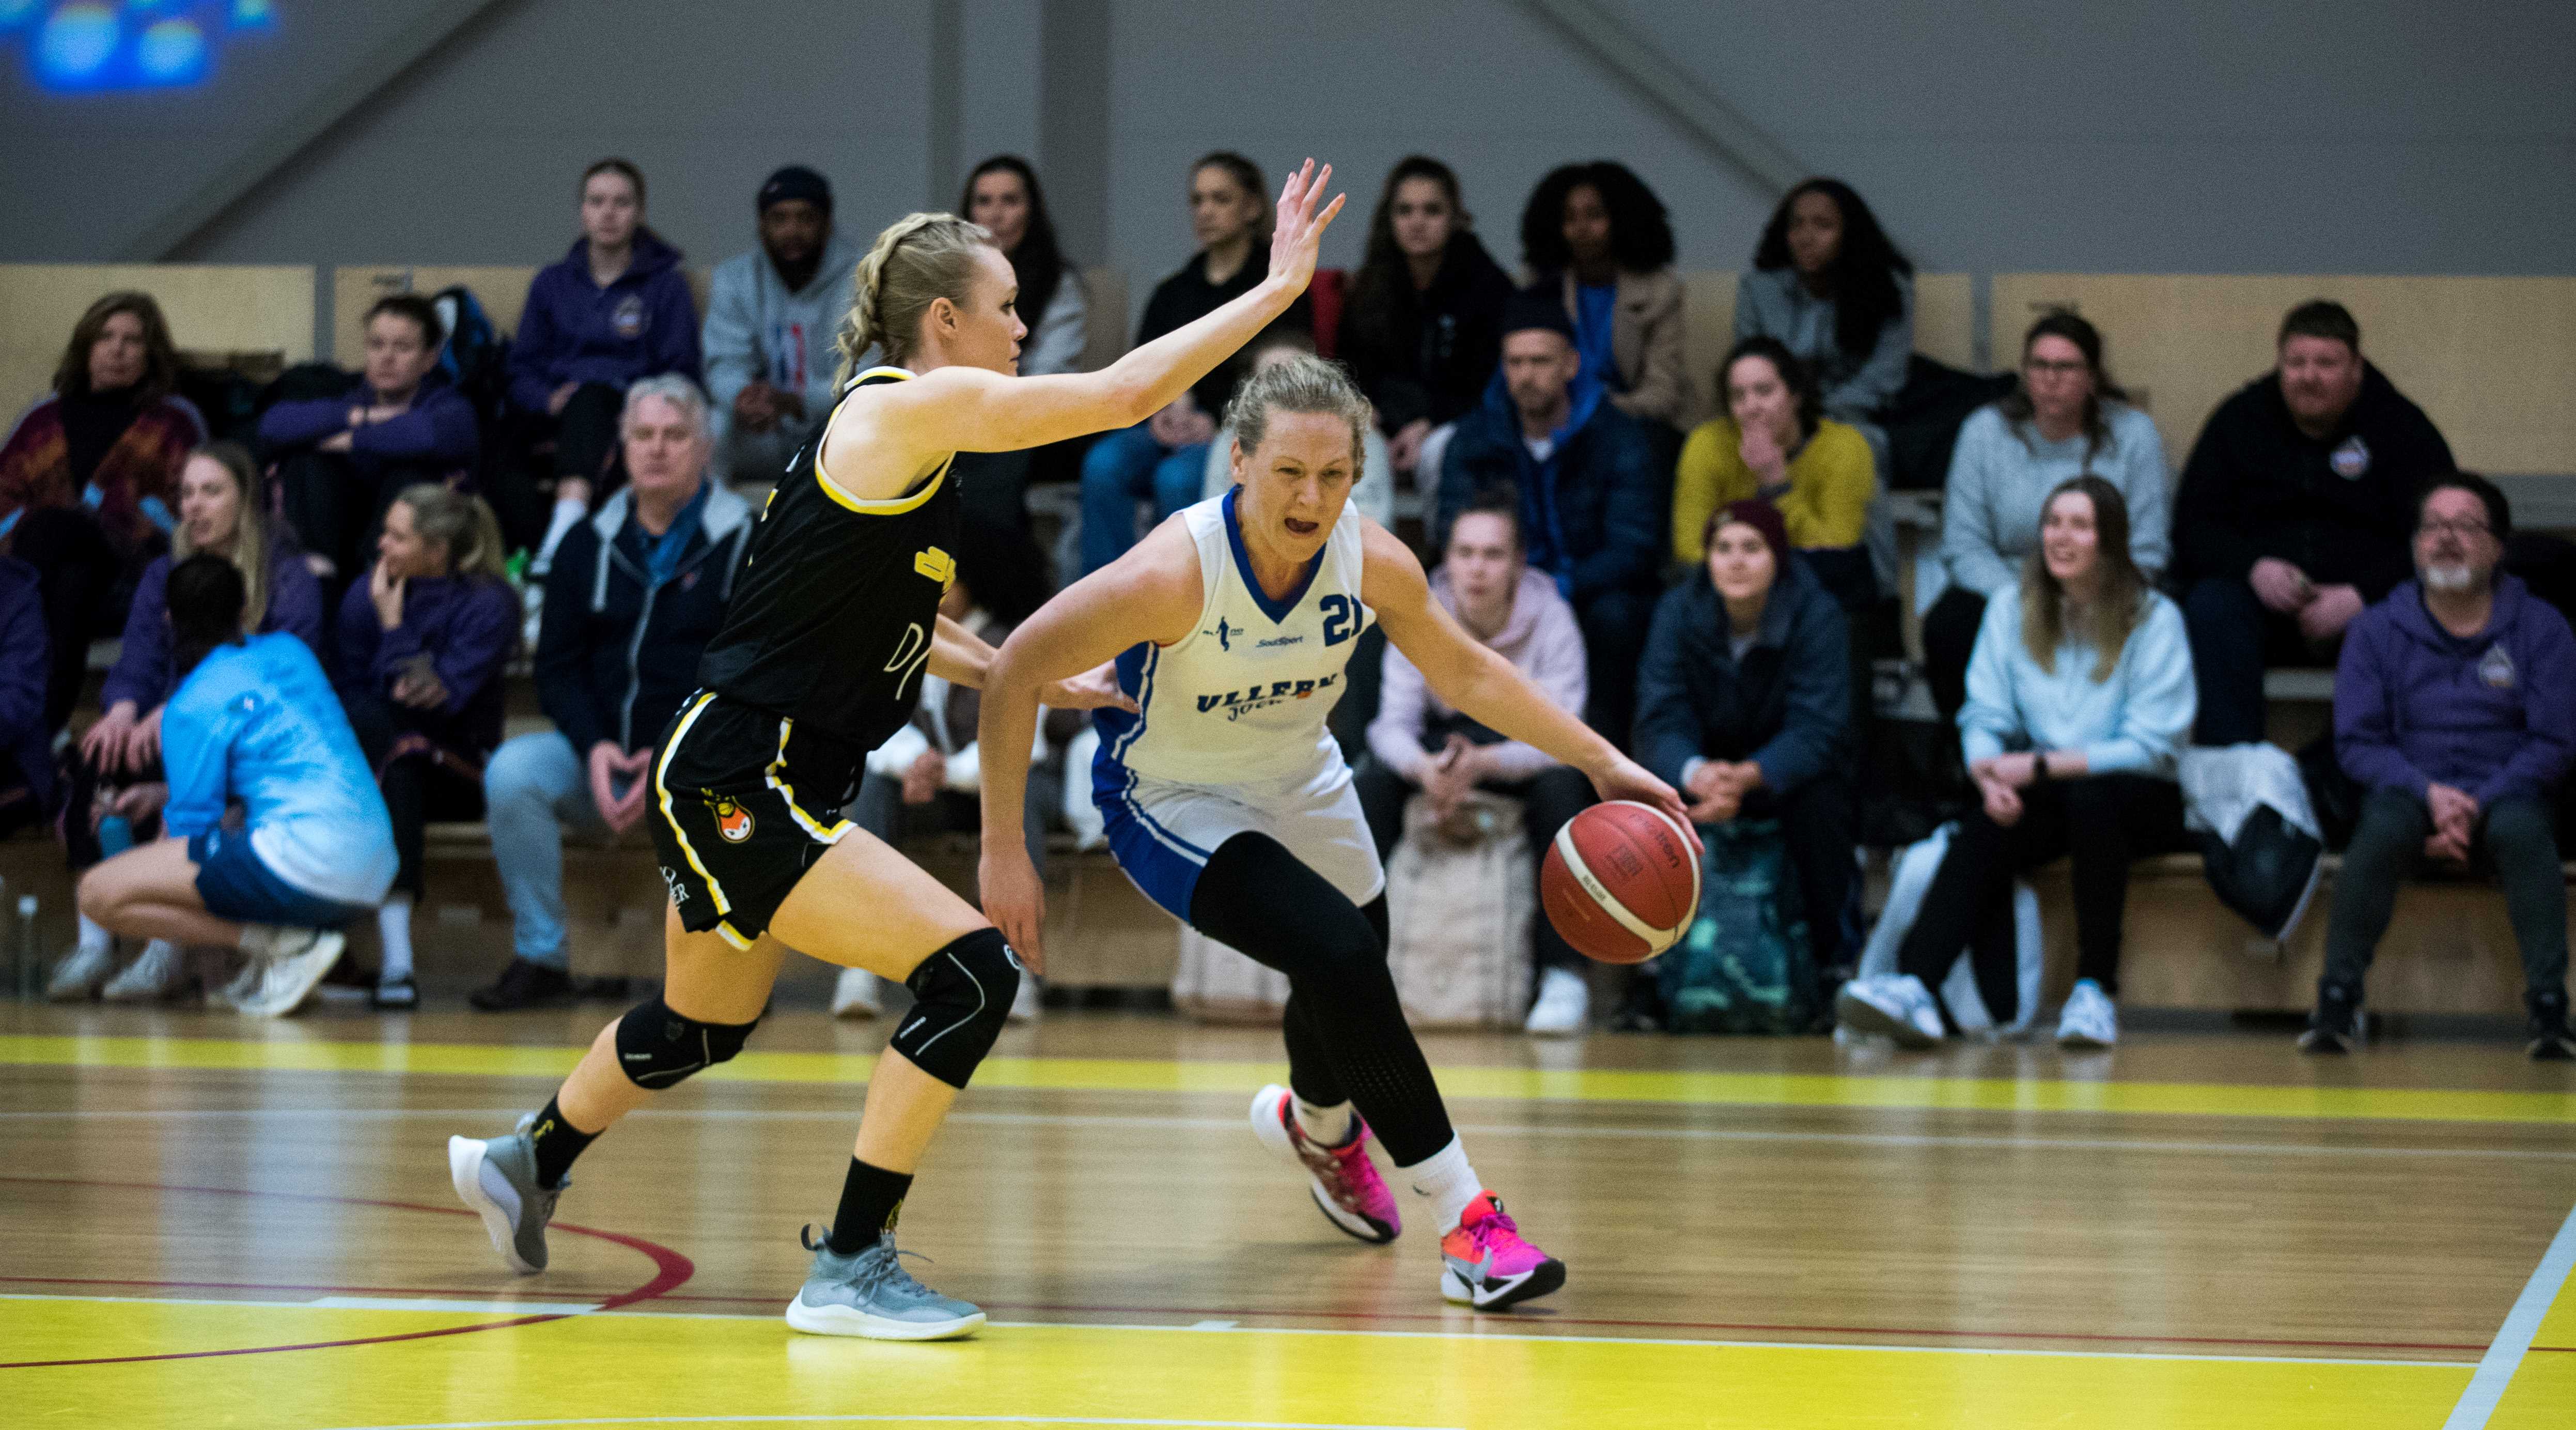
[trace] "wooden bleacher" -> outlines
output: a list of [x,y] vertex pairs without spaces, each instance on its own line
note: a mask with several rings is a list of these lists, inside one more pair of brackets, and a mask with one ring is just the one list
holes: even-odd
[[[2021,329],[2044,308],[2070,305],[2104,328],[2111,368],[2156,419],[2177,465],[2215,402],[2272,364],[2272,331],[2288,306],[2318,295],[2345,302],[2363,325],[2365,353],[2441,425],[2463,464],[2506,478],[2519,507],[2545,506],[2576,526],[2576,464],[2576,406],[2562,400],[2576,364],[2576,278],[1997,274],[1984,315],[1994,355],[2009,362]],[[273,354],[287,363],[315,357],[316,270],[295,266],[0,265],[0,402],[13,412],[43,393],[73,319],[103,291],[134,286],[159,297],[184,350]],[[2192,857],[2142,863],[2135,877],[2124,999],[2136,1007],[2298,1009],[2310,999],[2333,876],[2291,947],[2269,948],[2213,900]],[[2390,1011],[2507,1013],[2518,1009],[2519,969],[2499,900],[2481,885],[2433,881],[2408,891],[2373,975],[2372,1003]],[[1144,901],[1102,854],[1065,851],[1049,869],[1051,978],[1069,986],[1150,986],[1168,981],[1174,952],[1171,921]],[[639,838],[622,847],[566,851],[576,967],[587,974],[657,970],[662,886]],[[433,829],[431,898],[415,922],[424,967],[494,968],[507,948],[508,921],[479,824]],[[377,266],[340,267],[329,276],[330,358],[354,366],[365,307],[387,293],[469,285],[502,331],[512,331],[534,267]],[[1973,282],[1967,274],[1926,274],[1917,279],[1917,351],[1955,366],[1977,367]],[[0,874],[10,895],[37,894],[44,947],[57,950],[70,935],[70,885],[49,842],[0,844]],[[1707,384],[1731,339],[1735,272],[1686,273],[1686,350],[1695,380]],[[1116,269],[1090,269],[1087,368],[1104,365],[1126,349],[1128,280]],[[2326,690],[2313,672],[2279,672],[2269,684],[2276,720],[2315,727]],[[2071,976],[2072,922],[2061,869],[2042,874],[2055,991]],[[971,845],[944,838],[916,848],[926,867],[960,890],[972,880]],[[1938,526],[1937,493],[1898,494],[1917,536]],[[513,677],[515,722],[536,719],[524,676]],[[703,310],[709,271],[693,268],[689,280]]]

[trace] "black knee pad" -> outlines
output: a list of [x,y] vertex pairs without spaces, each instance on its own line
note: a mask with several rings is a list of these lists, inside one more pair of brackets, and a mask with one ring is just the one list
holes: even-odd
[[621,1071],[638,1086],[656,1090],[671,1087],[708,1067],[730,1060],[739,1052],[759,1020],[739,1025],[705,1023],[680,1015],[658,997],[631,1009],[617,1024],[616,1043]]
[[1020,961],[998,930],[986,928],[964,936],[929,956],[905,982],[917,1001],[888,1044],[932,1077],[963,1090],[1004,1026],[1022,974]]

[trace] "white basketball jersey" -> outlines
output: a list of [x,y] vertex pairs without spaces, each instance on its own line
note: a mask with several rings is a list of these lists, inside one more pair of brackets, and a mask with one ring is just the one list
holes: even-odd
[[1198,548],[1205,589],[1201,616],[1191,634],[1170,646],[1139,645],[1117,661],[1122,685],[1144,707],[1137,717],[1106,709],[1095,713],[1102,739],[1094,770],[1096,790],[1130,785],[1136,778],[1205,786],[1240,785],[1338,769],[1342,757],[1325,721],[1345,687],[1345,665],[1371,615],[1360,600],[1363,565],[1362,517],[1347,503],[1300,587],[1274,603],[1253,582],[1235,516],[1236,488],[1180,512]]

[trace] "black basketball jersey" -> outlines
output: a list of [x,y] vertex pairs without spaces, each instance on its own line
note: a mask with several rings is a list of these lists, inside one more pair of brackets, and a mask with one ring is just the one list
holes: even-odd
[[[961,509],[949,460],[905,496],[861,502],[830,483],[819,466],[826,425],[791,462],[748,540],[725,621],[702,658],[700,685],[726,698],[771,711],[863,750],[873,749],[910,719],[917,701],[941,598],[953,576]],[[879,366],[853,377],[840,400],[857,387],[911,379],[911,372]]]

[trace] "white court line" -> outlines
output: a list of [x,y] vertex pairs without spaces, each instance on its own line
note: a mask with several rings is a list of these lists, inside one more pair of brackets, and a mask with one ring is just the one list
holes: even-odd
[[[1380,1330],[1330,1327],[1246,1326],[1227,1321],[1205,1320],[1184,1325],[1063,1321],[990,1321],[989,1328],[1006,1329],[1344,1337],[1690,1348],[1850,1352],[2162,1362],[2461,1369],[2467,1362],[2383,1358],[2086,1350],[1793,1341],[1474,1332]],[[321,1302],[0,1293],[0,1300],[315,1309]],[[775,1321],[775,1313],[622,1310],[589,1313],[593,1318],[678,1320]],[[388,1298],[364,1309],[440,1309],[451,1303],[409,1302]],[[494,1303],[495,1313],[536,1314],[530,1303]],[[359,1430],[420,1430],[416,1427],[355,1427]],[[495,1424],[575,1424],[551,1422],[477,1422]],[[1115,1424],[1162,1424],[1154,1421],[1106,1421]],[[1351,1430],[1401,1430],[1388,1427],[1347,1427]],[[1180,1421],[1185,1425],[1235,1423]]]
[[[2269,1156],[2447,1159],[2576,1162],[2576,1150],[2468,1147],[2371,1147],[2323,1144],[1919,1133],[1866,1133],[1725,1128],[1523,1124],[1458,1124],[1459,1133],[1495,1137],[1667,1140],[2006,1150],[2051,1150]],[[316,1108],[0,1112],[0,1120],[209,1120],[307,1117],[358,1121],[420,1119],[469,1120],[514,1118],[525,1108],[348,1109]],[[953,1112],[946,1121],[978,1125],[1178,1129],[1232,1131],[1244,1126],[1240,1118],[1142,1115]],[[627,1115],[631,1118],[700,1120],[856,1122],[854,1109],[643,1109]]]
[[2500,1403],[2554,1301],[2576,1267],[2576,1209],[2571,1209],[2522,1291],[2446,1423],[2443,1430],[2483,1430]]

